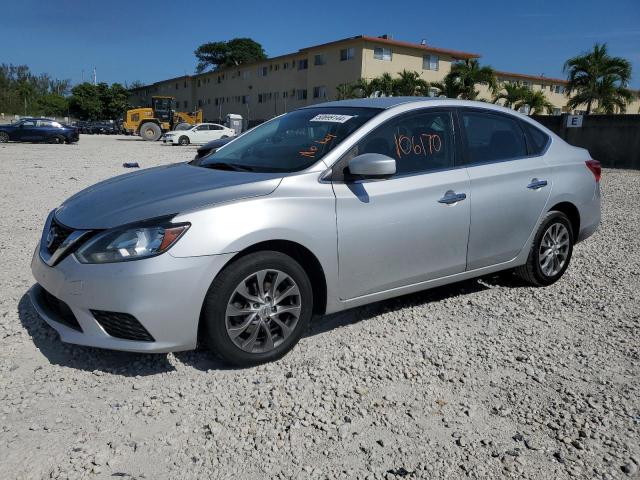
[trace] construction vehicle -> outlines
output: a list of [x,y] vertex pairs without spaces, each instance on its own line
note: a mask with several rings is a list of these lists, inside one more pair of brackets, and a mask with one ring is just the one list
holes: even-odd
[[181,130],[189,128],[194,125],[203,122],[203,112],[200,110],[190,113],[175,111],[176,102],[174,97],[166,96],[153,96],[151,99],[151,107],[130,109],[126,112],[123,124],[125,131],[130,134],[139,134],[144,140],[155,141],[159,140],[163,133],[172,130]]

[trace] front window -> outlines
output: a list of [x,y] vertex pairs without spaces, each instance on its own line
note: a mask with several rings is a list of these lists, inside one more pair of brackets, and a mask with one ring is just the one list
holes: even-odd
[[290,172],[302,170],[312,165],[321,159],[357,129],[381,111],[379,109],[367,108],[353,108],[320,107],[302,109],[283,115],[261,125],[243,135],[228,145],[209,156],[199,166],[211,168],[227,168],[231,169],[264,172]]
[[389,61],[393,60],[392,59],[392,52],[390,48],[382,47],[377,47],[375,48],[374,49],[374,58],[378,60]]

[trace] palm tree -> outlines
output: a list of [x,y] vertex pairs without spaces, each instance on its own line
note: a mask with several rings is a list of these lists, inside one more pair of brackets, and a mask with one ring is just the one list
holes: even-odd
[[494,104],[501,100],[504,100],[503,106],[509,108],[513,108],[514,105],[522,100],[526,97],[528,91],[526,88],[516,84],[511,83],[507,83],[502,86],[503,90],[499,91],[494,95],[493,102]]
[[379,95],[384,96],[393,96],[394,92],[395,81],[392,77],[390,73],[386,72],[380,76],[375,78],[371,81]]
[[632,93],[626,88],[630,80],[632,67],[629,61],[620,57],[611,57],[608,53],[607,45],[595,43],[592,51],[571,58],[565,62],[563,70],[567,73],[568,84],[565,88],[566,95],[571,97],[567,103],[567,107],[574,108],[586,104],[587,108],[586,113],[590,115],[595,103],[599,111],[613,113],[616,109],[624,114],[627,104],[632,100]]
[[480,66],[480,63],[474,59],[468,59],[463,62],[458,62],[452,65],[451,71],[446,75],[452,77],[458,80],[462,86],[462,90],[461,97],[464,99],[475,100],[479,93],[475,88],[476,84],[483,83],[487,84],[491,92],[496,90],[497,82],[495,72],[490,66]]
[[401,96],[427,96],[429,91],[429,83],[420,77],[419,72],[403,70],[399,75],[399,78],[395,79],[393,83],[393,94]]
[[448,98],[459,98],[463,94],[464,88],[459,79],[453,77],[447,74],[442,82],[435,82],[431,84],[431,87],[437,89],[440,95],[444,95]]
[[543,91],[539,90],[534,91],[525,88],[525,90],[523,98],[514,104],[514,109],[518,110],[527,104],[529,107],[528,115],[540,114],[545,110],[550,114],[555,106],[548,101]]
[[337,94],[337,100],[340,100],[356,98],[358,97],[358,89],[355,84],[347,83],[343,83],[336,86]]
[[353,86],[354,91],[354,95],[359,98],[364,98],[371,97],[376,91],[376,84],[371,80],[364,78],[359,78]]

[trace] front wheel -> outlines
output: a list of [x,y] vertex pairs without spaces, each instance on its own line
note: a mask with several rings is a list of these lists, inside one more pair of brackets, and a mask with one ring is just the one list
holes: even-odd
[[143,124],[140,128],[140,135],[144,140],[151,141],[157,141],[161,136],[162,132],[160,128],[156,123],[148,122]]
[[9,141],[9,135],[5,132],[0,132],[0,143],[8,143]]
[[313,295],[311,283],[304,269],[291,257],[276,251],[264,251],[247,255],[227,266],[212,283],[205,299],[202,320],[205,324],[208,345],[217,354],[230,364],[241,366],[250,366],[279,359],[294,347],[307,327],[313,311]]
[[179,145],[184,146],[185,146],[189,145],[190,141],[188,137],[183,135],[183,136],[180,137],[178,141]]
[[545,216],[536,233],[526,264],[517,268],[514,273],[526,282],[534,286],[548,286],[560,279],[568,267],[572,254],[574,242],[574,233],[570,220],[563,212],[551,211]]

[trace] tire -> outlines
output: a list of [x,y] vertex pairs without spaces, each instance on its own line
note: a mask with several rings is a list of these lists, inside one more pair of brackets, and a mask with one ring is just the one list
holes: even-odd
[[568,267],[571,259],[574,243],[574,233],[570,220],[563,212],[552,211],[546,214],[537,231],[526,263],[515,269],[516,275],[530,285],[538,287],[551,285],[561,278]]
[[181,136],[178,140],[179,145],[184,146],[186,146],[190,144],[190,141],[188,137],[186,136]]
[[157,124],[150,122],[146,122],[140,126],[140,135],[144,140],[151,141],[156,141],[160,139],[162,133],[160,128]]
[[[313,293],[311,283],[304,269],[292,258],[282,253],[273,251],[261,251],[244,256],[224,268],[212,283],[205,298],[201,319],[209,348],[229,364],[245,367],[278,360],[295,346],[308,326],[313,310]],[[258,278],[262,278],[263,295],[256,289]],[[272,313],[278,309],[284,310],[279,314]],[[242,291],[251,298],[244,296],[237,291]],[[274,282],[276,287],[272,290]]]
[[55,136],[48,139],[47,143],[52,144],[64,144],[66,139],[64,138],[66,137],[62,136],[58,135],[60,136]]
[[0,132],[0,143],[8,143],[9,141],[9,135],[5,132]]
[[180,122],[182,123],[178,123],[173,129],[175,131],[187,130],[191,128],[192,126],[191,124],[184,122]]

